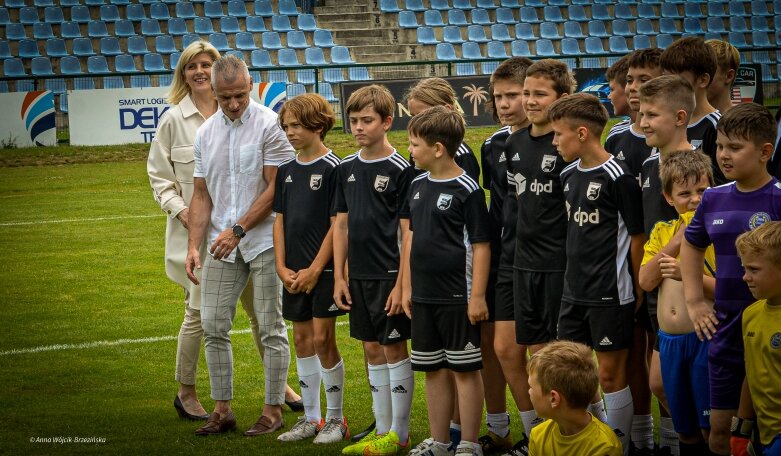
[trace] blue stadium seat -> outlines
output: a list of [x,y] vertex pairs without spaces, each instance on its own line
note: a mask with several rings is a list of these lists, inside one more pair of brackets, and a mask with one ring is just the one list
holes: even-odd
[[588,35],[592,37],[610,37],[606,30],[605,23],[601,20],[593,20],[588,22]]
[[143,19],[146,19],[147,17],[145,9],[143,5],[134,3],[135,4],[130,4],[125,7],[125,15],[126,19],[137,22],[139,22]]
[[12,56],[10,50],[9,42],[5,40],[0,40],[0,60],[8,59],[13,57]]
[[213,25],[211,19],[204,17],[196,17],[193,22],[194,24],[194,30],[196,34],[204,35],[214,33]]
[[609,12],[607,6],[603,4],[593,4],[591,10],[593,20],[611,21],[613,17]]
[[749,46],[746,40],[745,35],[743,32],[730,31],[728,34],[728,42],[739,49],[750,47]]
[[[781,14],[779,14],[775,16],[774,21],[774,27],[777,32],[781,32]],[[781,12],[781,4],[780,7],[779,12]]]
[[240,51],[253,51],[258,49],[258,47],[255,43],[253,34],[249,32],[240,32],[235,35],[235,39],[236,49]]
[[486,57],[482,53],[479,43],[467,41],[461,45],[462,49],[462,58],[467,59],[481,59]]
[[679,12],[677,4],[667,3],[663,3],[661,6],[661,17],[663,18],[682,19],[683,17]]
[[706,21],[706,27],[708,32],[721,33],[726,33],[727,31],[724,26],[724,23],[721,17],[708,17]]
[[635,17],[629,4],[617,4],[614,8],[614,14],[617,19],[634,19]]
[[146,38],[143,36],[134,36],[128,38],[127,43],[127,52],[132,55],[142,55],[146,54],[150,52],[146,43]]
[[538,16],[536,8],[532,7],[527,7],[525,6],[520,8],[520,22],[524,23],[533,24],[541,23],[542,21]]
[[751,30],[754,31],[771,32],[772,30],[768,25],[768,21],[767,17],[761,16],[751,16]]
[[685,33],[697,34],[701,35],[704,34],[704,30],[703,30],[699,19],[691,17],[685,17],[683,24]]
[[60,61],[60,73],[64,75],[72,75],[83,74],[81,67],[79,58],[75,56],[71,55],[63,57]]
[[556,52],[552,41],[547,39],[541,39],[536,42],[536,56],[548,57],[559,56]]
[[445,25],[440,11],[436,10],[428,10],[424,12],[424,24],[428,26],[443,26]]
[[182,48],[184,49],[194,42],[200,41],[201,37],[197,34],[191,34],[189,33],[182,36]]
[[647,4],[638,4],[637,7],[637,14],[639,18],[650,19],[658,19],[659,15],[655,11],[653,5]]
[[721,2],[717,2],[708,2],[707,6],[708,16],[711,17],[728,17],[729,15],[725,10],[725,4]]
[[444,27],[443,32],[443,41],[448,43],[457,44],[463,43],[465,41],[461,33],[461,27],[457,26],[451,26],[449,25]]
[[481,9],[476,8],[471,11],[471,20],[473,24],[482,25],[491,25],[493,22],[489,17],[487,10]]
[[[65,39],[71,39],[76,38],[82,36],[79,25],[77,22],[68,21],[61,24],[60,29],[60,36]],[[11,25],[14,24],[9,24],[6,29],[7,34]],[[9,39],[11,39],[10,36],[9,34]]]
[[416,30],[417,36],[417,42],[421,44],[435,44],[439,42],[435,35],[434,29],[431,27],[427,27],[420,27]]
[[[592,36],[585,39],[585,50],[587,54],[593,54],[606,53],[601,38]],[[621,36],[616,38],[622,38]]]
[[90,13],[88,7],[84,5],[79,5],[71,7],[71,21],[82,23],[88,23],[91,19]]
[[323,75],[323,79],[327,82],[332,83],[338,83],[343,82],[347,80],[344,76],[343,68],[332,68],[328,67],[330,68],[325,68],[320,71]]
[[331,49],[331,60],[333,64],[341,65],[348,64],[353,64],[356,62],[351,58],[350,52],[348,48],[343,46],[336,46]]
[[52,38],[46,40],[46,55],[51,58],[59,58],[68,55],[65,45],[65,40],[58,38]]
[[40,7],[54,6],[54,1],[52,0],[34,0],[33,3],[35,7],[42,8]]
[[74,90],[95,90],[95,82],[93,77],[79,77],[73,79],[74,83]]
[[269,0],[255,0],[254,5],[254,15],[264,17],[270,17],[275,14],[273,10]]
[[491,36],[492,40],[499,41],[508,42],[513,40],[509,32],[507,25],[503,24],[492,24],[490,29],[491,31]]
[[9,92],[8,81],[2,80],[0,80],[0,93],[7,93]]
[[52,65],[50,59],[47,57],[40,57],[34,57],[30,63],[31,73],[34,76],[44,76],[53,75]]
[[[67,85],[64,78],[54,78],[50,79],[46,79],[44,82],[44,89],[52,92],[56,95],[64,94],[67,90]],[[65,98],[64,96],[60,99]]]
[[141,21],[141,35],[146,36],[156,36],[163,35],[158,20],[154,19],[145,19]]
[[418,24],[416,15],[414,12],[405,10],[398,13],[398,20],[400,28],[416,28],[420,26],[420,24]]
[[8,40],[17,41],[28,38],[25,26],[19,23],[9,23],[5,28],[6,33],[6,37]]
[[164,74],[159,74],[157,75],[158,87],[168,87],[172,84],[173,77],[172,73],[168,73]]
[[743,1],[729,1],[729,13],[731,17],[739,16],[744,17],[750,16],[745,10],[745,6]]
[[371,78],[366,67],[348,67],[348,79],[352,81],[358,81],[371,80]]
[[[772,46],[768,36],[768,33],[764,31],[760,31],[754,30],[752,33],[752,45],[755,47],[768,47]],[[756,61],[756,54],[755,56],[754,61]]]
[[299,12],[294,1],[295,0],[279,0],[278,6],[279,14],[283,15],[292,16],[298,16]]
[[25,70],[24,66],[21,59],[17,58],[10,58],[3,61],[3,75],[6,77],[10,77],[27,76],[28,74]]
[[295,49],[305,49],[309,47],[304,32],[296,30],[287,33],[287,47]]
[[91,74],[105,74],[110,73],[106,59],[104,55],[97,55],[95,56],[90,56],[87,60],[87,71]]
[[171,18],[169,13],[168,6],[164,3],[154,3],[150,5],[150,18],[156,20],[167,20]]
[[522,23],[518,23],[516,26],[516,38],[524,40],[531,41],[535,40],[540,37],[535,35],[531,24]]
[[219,52],[226,52],[232,50],[228,42],[227,36],[222,33],[211,33],[208,40]]
[[261,44],[264,49],[275,50],[282,49],[283,47],[281,43],[280,35],[276,32],[272,31],[273,32],[263,32],[261,36]]
[[25,0],[6,0],[5,5],[6,7],[11,8],[18,8],[25,7],[26,5]]
[[476,72],[474,63],[456,63],[455,65],[456,75],[461,76],[467,76],[476,75]]
[[286,90],[286,97],[289,99],[299,95],[307,93],[305,88],[303,84],[299,83],[293,83],[287,85]]
[[122,20],[115,22],[114,29],[114,35],[117,37],[127,37],[136,35],[135,29],[133,23],[128,20]]
[[267,31],[263,18],[258,16],[248,16],[245,23],[247,32],[257,33],[261,33]]
[[107,2],[104,0],[84,0],[84,2],[83,3],[88,6],[99,6]]
[[455,53],[454,45],[446,41],[445,43],[438,43],[436,46],[436,56],[437,60],[448,61],[457,60],[458,58]]
[[700,4],[692,2],[686,2],[684,12],[684,17],[689,18],[696,18],[698,19],[706,17],[702,12]]
[[405,0],[405,9],[411,11],[419,12],[423,12],[427,10],[427,9],[423,4],[422,0]]
[[143,56],[143,65],[144,71],[150,72],[165,71],[169,70],[167,69],[164,63],[161,55],[157,53],[150,53]]
[[568,16],[570,20],[580,22],[586,22],[591,19],[586,15],[584,7],[581,5],[568,5]]
[[235,17],[247,17],[248,13],[245,4],[243,0],[228,0],[228,15]]
[[380,10],[385,13],[397,13],[403,10],[399,7],[397,0],[380,0]]
[[176,17],[186,19],[193,19],[197,16],[194,10],[194,5],[190,2],[177,2],[175,9],[175,13]]
[[616,36],[630,37],[634,35],[634,32],[631,31],[630,26],[628,21],[623,19],[615,19],[612,24],[612,34]]
[[100,54],[107,56],[115,56],[123,53],[120,48],[119,40],[115,37],[104,37],[100,39]]
[[481,62],[480,64],[481,74],[490,75],[495,71],[498,66],[500,62],[493,61],[491,62]]
[[579,22],[573,21],[567,21],[564,25],[564,36],[571,38],[585,38],[586,35],[583,32]]
[[19,23],[26,25],[31,25],[35,23],[40,21],[37,8],[33,7],[22,7],[19,12]]
[[11,23],[11,21],[8,9],[3,7],[0,7],[0,25],[6,25],[10,23]]
[[448,24],[451,25],[465,26],[469,24],[466,18],[464,11],[460,9],[452,9],[448,11]]
[[318,93],[322,96],[329,102],[336,102],[339,100],[335,96],[331,84],[326,82],[319,82],[317,85]]
[[314,15],[310,14],[300,14],[297,19],[297,28],[300,30],[313,32],[318,29]]
[[609,51],[612,53],[623,53],[621,54],[629,53],[630,51],[627,45],[626,38],[623,36],[613,36],[609,38]]
[[473,41],[479,43],[486,43],[490,41],[487,37],[484,29],[482,25],[470,25],[467,29],[467,41]]
[[52,38],[55,38],[52,28],[51,24],[43,22],[38,22],[33,25],[33,38],[40,40],[44,40]]
[[99,11],[99,15],[100,19],[106,22],[115,22],[120,19],[119,11],[117,5],[107,4],[101,6]]
[[532,55],[529,48],[527,41],[519,39],[520,40],[514,40],[511,44],[511,54],[516,57],[531,57]]
[[107,76],[102,78],[103,88],[106,89],[121,89],[125,88],[123,77],[119,76]]
[[319,29],[314,31],[313,36],[313,41],[314,45],[323,48],[331,48],[335,46],[335,45],[331,31],[327,30]]
[[268,51],[264,49],[258,49],[252,51],[250,55],[250,62],[252,67],[268,67],[272,66],[270,55]]
[[670,45],[674,41],[672,35],[664,33],[662,33],[656,36],[656,47],[661,48],[659,49],[664,49]]
[[663,18],[665,17],[659,19],[659,23],[660,33],[663,33],[673,35],[680,35],[681,31],[678,26],[677,20],[670,18]]
[[288,16],[280,15],[272,16],[272,30],[279,32],[285,32],[293,30],[290,20]]
[[75,38],[72,43],[72,55],[80,57],[87,57],[95,55],[95,54],[91,38]]
[[160,54],[166,55],[171,54],[178,51],[173,38],[171,35],[163,35],[155,37],[155,51]]
[[130,88],[139,88],[152,87],[151,78],[147,75],[135,75],[130,77]]
[[565,20],[562,16],[561,12],[561,8],[556,6],[545,6],[543,11],[544,13],[544,21],[560,23],[558,22],[565,22]]
[[[761,16],[765,16],[769,17],[774,15],[769,11],[767,3],[765,0],[753,0],[751,3],[751,13],[752,17]],[[777,15],[781,15],[781,10],[774,10]]]
[[731,16],[729,21],[730,25],[730,31],[736,32],[740,32],[744,33],[749,31],[744,17],[735,16]]
[[490,9],[495,9],[498,7],[495,3],[495,0],[477,0],[476,5],[477,8]]
[[497,41],[491,41],[487,43],[487,54],[488,58],[503,58],[505,59],[510,57],[507,54],[506,49],[503,42]]
[[579,44],[578,40],[574,38],[564,38],[561,42],[561,54],[564,55],[578,56],[578,55],[582,54]]
[[36,40],[27,39],[19,41],[18,53],[19,57],[26,58],[32,58],[41,56],[37,44]]
[[506,8],[502,7],[502,8],[497,9],[496,13],[497,23],[505,24],[508,25],[515,24],[517,21],[512,10],[510,8]]
[[430,7],[433,9],[442,11],[446,11],[450,9],[449,1],[447,0],[430,0]]
[[710,32],[705,32],[704,36],[703,37],[705,41],[713,39],[719,40],[723,39],[720,33]]
[[91,21],[87,25],[88,35],[91,38],[100,38],[104,37],[109,36],[107,26],[105,22],[101,20]]
[[633,37],[633,46],[635,50],[650,48],[652,48],[650,38],[648,35],[641,35],[639,34]]
[[559,34],[558,28],[556,24],[552,22],[543,22],[540,26],[540,37],[543,38],[553,40],[559,40],[563,37]]
[[218,18],[224,16],[224,11],[223,13],[222,5],[220,1],[205,1],[203,7],[204,5],[204,16],[210,18]]
[[325,56],[322,48],[316,47],[310,47],[305,49],[304,60],[305,65],[326,65],[329,63],[325,60]]
[[[519,0],[501,0],[500,4],[501,4],[502,7],[513,8],[518,8],[520,7]],[[531,0],[527,0],[525,3],[530,6],[535,6],[537,5],[532,5],[533,1]],[[549,4],[553,4],[553,1],[549,1]]]
[[471,0],[454,0],[452,1],[453,5],[453,8],[456,9],[466,10],[470,10],[474,8],[474,6],[472,6]]
[[126,54],[121,54],[116,56],[114,62],[116,71],[122,73],[138,72],[133,56]]
[[59,24],[64,22],[64,14],[62,8],[58,6],[49,6],[44,9],[44,22],[52,24]]
[[284,48],[279,50],[277,55],[278,65],[283,66],[299,66],[300,64],[295,50],[287,48]]
[[220,32],[227,34],[235,34],[243,30],[239,27],[238,18],[231,16],[225,16],[220,18]]

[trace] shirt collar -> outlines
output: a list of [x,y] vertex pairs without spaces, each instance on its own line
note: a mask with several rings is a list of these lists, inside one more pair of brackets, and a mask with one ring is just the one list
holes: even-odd
[[232,120],[220,110],[223,119],[226,125],[230,125],[236,123],[244,124],[248,121],[251,116],[253,108],[254,100],[250,100],[250,101],[247,107],[241,117],[235,121]]
[[200,114],[200,113],[191,98],[190,94],[186,95],[179,103],[179,107],[182,113],[183,117],[187,118],[191,116],[196,114]]

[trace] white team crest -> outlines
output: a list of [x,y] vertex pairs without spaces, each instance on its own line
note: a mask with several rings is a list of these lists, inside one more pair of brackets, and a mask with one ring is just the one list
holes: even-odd
[[541,169],[545,172],[550,172],[554,170],[556,163],[557,159],[557,155],[544,155],[541,164]]
[[441,193],[438,198],[437,203],[437,208],[441,210],[445,210],[449,208],[452,200],[452,195],[448,194]]
[[385,176],[377,175],[375,179],[374,186],[375,190],[379,192],[383,192],[387,189],[389,181],[389,177]]
[[600,192],[601,187],[601,183],[591,182],[590,182],[588,187],[587,190],[587,199],[591,200],[595,200],[598,199]]
[[313,174],[311,175],[310,176],[310,188],[313,190],[317,190],[321,187],[322,181],[322,175],[318,174]]

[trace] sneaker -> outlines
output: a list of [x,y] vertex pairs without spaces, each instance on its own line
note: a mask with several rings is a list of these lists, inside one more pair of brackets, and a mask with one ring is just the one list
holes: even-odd
[[285,442],[301,441],[315,437],[318,432],[318,427],[317,423],[306,420],[306,417],[301,416],[290,430],[282,434],[277,437],[278,441]]
[[349,438],[349,433],[346,418],[331,418],[323,424],[313,442],[315,444],[323,444],[336,443]]
[[503,453],[512,449],[512,442],[510,439],[510,433],[505,437],[501,437],[489,430],[487,434],[478,438],[478,442],[481,446],[484,454]]
[[476,456],[483,456],[483,452],[481,447],[478,443],[477,445],[467,443],[469,444],[459,445],[455,452],[455,455]]
[[452,428],[453,427],[449,428],[449,432],[451,441],[451,448],[454,452],[461,440],[461,431],[460,429]]
[[529,452],[528,445],[529,445],[529,441],[526,435],[522,433],[522,439],[515,444],[504,456],[528,456]]
[[353,444],[347,446],[342,449],[342,455],[349,455],[358,456],[364,454],[364,449],[370,445],[374,441],[385,436],[383,435],[378,435],[375,429],[361,439],[357,442]]
[[391,431],[380,438],[373,441],[363,449],[363,456],[395,456],[408,451],[409,445],[409,436],[405,442],[401,442],[396,432]]
[[421,442],[408,453],[409,455],[418,456],[449,456],[454,454],[453,450],[449,445],[436,442],[433,438],[428,438]]
[[376,426],[376,422],[372,422],[366,429],[362,431],[357,434],[351,435],[353,436],[349,439],[353,442],[357,442],[359,441],[369,434],[374,430]]

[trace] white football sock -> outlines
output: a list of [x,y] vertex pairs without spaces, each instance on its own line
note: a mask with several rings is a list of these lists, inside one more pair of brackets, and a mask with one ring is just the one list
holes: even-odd
[[636,448],[646,448],[653,449],[654,445],[653,426],[653,422],[652,415],[634,415],[632,422],[631,439]]
[[390,430],[392,419],[392,412],[389,371],[387,364],[375,365],[368,364],[368,374],[373,402],[373,408],[376,425],[376,434],[385,434]]
[[414,390],[414,374],[411,367],[411,360],[408,358],[393,364],[388,364],[389,375],[391,386],[390,390],[392,406],[392,421],[391,430],[397,433],[401,443],[406,442],[409,434],[410,413]]
[[538,418],[536,411],[533,409],[528,411],[520,411],[520,416],[524,426],[525,434],[528,438],[531,434],[531,430],[538,424],[542,423],[542,420]]
[[598,402],[592,403],[589,407],[589,412],[600,421],[607,424],[607,417],[604,400],[599,400]]
[[327,403],[326,420],[333,418],[343,418],[343,401],[344,379],[344,366],[343,359],[340,359],[338,363],[330,369],[321,368],[321,374]]
[[678,456],[680,452],[678,436],[674,429],[672,418],[668,417],[660,417],[660,423],[659,436],[660,438],[659,447],[669,447],[673,456]]
[[305,413],[307,420],[319,423],[321,419],[320,400],[321,368],[319,358],[315,355],[307,358],[296,358],[296,363],[301,391],[301,395]]
[[499,413],[495,414],[487,413],[486,416],[486,423],[488,430],[492,432],[498,436],[504,438],[509,434],[510,430],[510,418],[509,414],[505,412],[506,413]]
[[634,413],[633,404],[630,388],[628,386],[621,390],[613,393],[605,393],[604,399],[608,421],[608,425],[613,429],[617,429],[624,435],[619,437],[624,449],[624,455],[628,455],[630,447],[630,439],[632,423],[632,418]]

